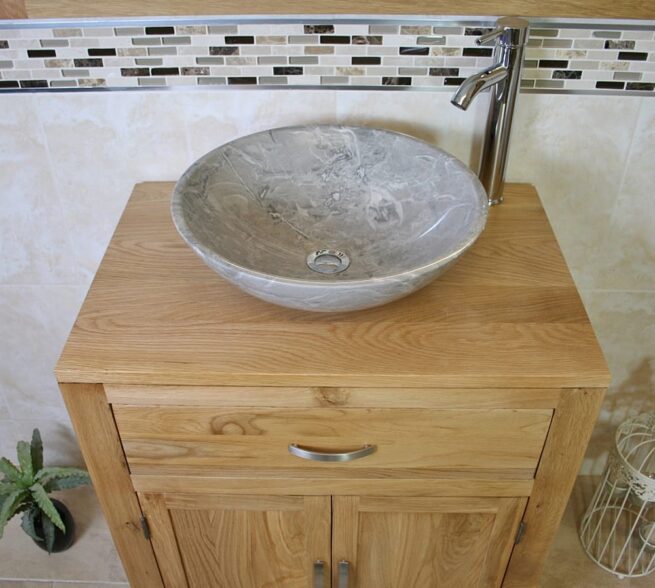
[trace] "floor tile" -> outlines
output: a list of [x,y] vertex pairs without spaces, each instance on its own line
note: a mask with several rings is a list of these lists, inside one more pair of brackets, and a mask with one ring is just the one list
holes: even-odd
[[591,500],[598,478],[590,476],[580,476],[576,483],[563,520],[547,559],[541,584],[541,588],[652,588],[655,584],[655,576],[622,580],[596,565],[586,554],[583,549],[578,536],[577,528],[588,504]]
[[130,588],[129,584],[121,582],[122,583],[114,582],[109,583],[105,582],[55,582],[52,584],[52,588]]
[[101,512],[92,488],[85,487],[56,494],[56,497],[66,504],[71,511],[76,521],[76,541],[70,549],[64,552],[50,555],[39,549],[20,527],[18,517],[11,520],[0,543],[0,578],[21,578],[65,581],[69,580],[95,583],[112,582],[126,582],[126,578],[112,542],[107,525]]
[[34,581],[12,580],[6,580],[0,579],[0,588],[53,588],[52,582],[47,581],[40,582]]

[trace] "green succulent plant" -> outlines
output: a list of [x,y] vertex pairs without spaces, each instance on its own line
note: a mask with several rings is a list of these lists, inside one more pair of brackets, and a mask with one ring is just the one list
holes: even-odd
[[[4,457],[0,459],[0,473],[4,475],[0,483],[0,539],[2,537],[6,524],[14,516],[22,512],[21,528],[31,537],[38,542],[44,541],[48,553],[52,552],[55,538],[55,527],[65,532],[65,524],[48,494],[54,491],[73,488],[90,483],[89,475],[85,470],[68,467],[43,467],[43,447],[39,429],[34,429],[31,442],[19,441],[17,445],[18,467]],[[38,526],[42,528],[43,538],[38,534]]]

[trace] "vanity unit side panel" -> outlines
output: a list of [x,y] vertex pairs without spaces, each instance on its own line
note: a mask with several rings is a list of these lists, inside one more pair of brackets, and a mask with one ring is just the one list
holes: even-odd
[[68,410],[96,494],[110,529],[113,540],[131,585],[140,588],[163,588],[161,576],[150,541],[144,536],[141,519],[142,511],[132,482],[110,406],[106,398],[102,384],[80,384],[60,383],[60,389]]
[[521,542],[514,547],[503,585],[504,588],[535,588],[539,586],[545,560],[560,523],[600,410],[606,389],[602,388],[563,389],[561,399],[555,411],[523,519],[525,530]]

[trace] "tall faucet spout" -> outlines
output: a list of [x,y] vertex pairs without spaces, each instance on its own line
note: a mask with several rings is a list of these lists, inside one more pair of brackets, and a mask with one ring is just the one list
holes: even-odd
[[488,195],[490,204],[502,203],[504,181],[513,112],[520,85],[521,72],[524,49],[527,43],[529,28],[529,21],[516,17],[503,17],[497,21],[496,28],[479,36],[476,42],[481,45],[495,40],[493,55],[494,65],[465,79],[451,100],[452,104],[465,111],[477,95],[486,88],[490,88],[489,108],[478,176]]
[[467,110],[474,98],[482,91],[504,80],[508,77],[509,72],[507,67],[500,62],[482,71],[467,78],[461,85],[450,101],[453,105],[463,110]]

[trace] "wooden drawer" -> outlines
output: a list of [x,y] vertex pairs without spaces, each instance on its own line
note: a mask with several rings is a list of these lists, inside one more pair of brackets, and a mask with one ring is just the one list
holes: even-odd
[[[403,477],[437,475],[441,472],[490,473],[517,478],[533,477],[552,416],[551,409],[473,409],[451,410],[423,409],[320,408],[314,409],[264,408],[247,409],[194,406],[131,406],[113,404],[113,411],[132,473],[177,473],[210,474],[220,469],[221,473],[231,470],[320,470],[325,475],[357,471]],[[305,448],[327,452],[351,451],[368,444],[376,446],[375,452],[362,458],[344,462],[324,462],[302,459],[290,453],[288,447],[293,443]]]

